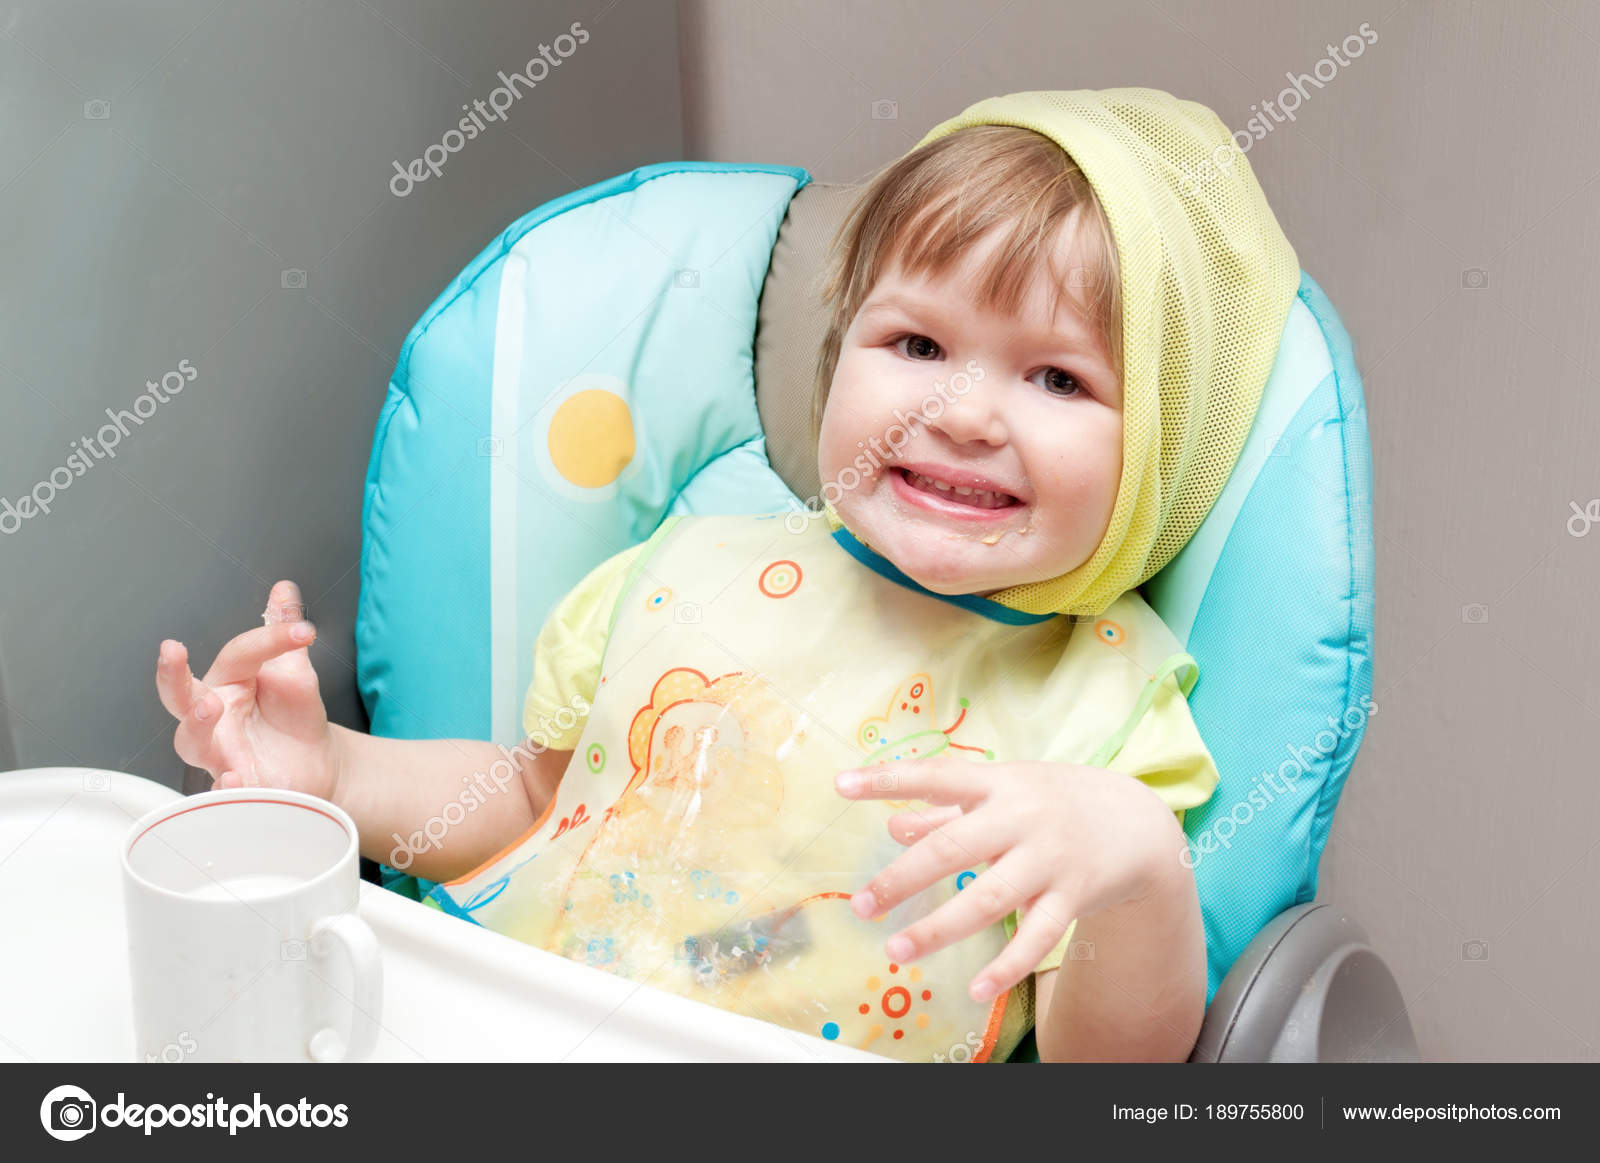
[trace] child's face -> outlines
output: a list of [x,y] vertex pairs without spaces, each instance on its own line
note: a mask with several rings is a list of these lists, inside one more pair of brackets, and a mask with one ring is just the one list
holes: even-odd
[[[1005,231],[999,227],[980,240],[954,269],[938,280],[910,279],[896,265],[874,287],[844,335],[820,430],[820,479],[839,489],[834,506],[849,527],[913,579],[934,592],[989,594],[1010,586],[1058,577],[1086,561],[1102,540],[1115,502],[1122,464],[1122,400],[1110,356],[1073,301],[1075,287],[1063,288],[1054,320],[1048,317],[1048,287],[1037,277],[1015,318],[980,308],[968,290]],[[1000,507],[976,507],[975,496],[929,491],[901,466],[920,466],[927,476],[960,485],[958,474],[976,475],[1004,494]],[[1054,260],[1060,272],[1084,269],[1070,222],[1060,233]]]

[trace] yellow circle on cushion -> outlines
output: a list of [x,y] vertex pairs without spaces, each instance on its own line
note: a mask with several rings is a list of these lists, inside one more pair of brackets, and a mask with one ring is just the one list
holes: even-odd
[[613,392],[597,389],[591,389],[576,393],[560,405],[550,423],[547,443],[553,465],[562,476],[576,485],[593,488],[611,484],[632,460],[635,449],[635,432],[627,402]]

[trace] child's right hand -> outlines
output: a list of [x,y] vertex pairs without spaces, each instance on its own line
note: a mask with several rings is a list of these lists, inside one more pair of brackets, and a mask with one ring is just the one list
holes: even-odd
[[269,624],[237,635],[223,647],[202,680],[194,677],[189,668],[186,648],[179,641],[162,641],[156,679],[161,702],[180,721],[173,747],[185,763],[207,770],[217,788],[266,786],[291,789],[332,801],[339,773],[334,731],[328,722],[308,650],[316,629],[303,620],[300,591],[291,581],[280,581],[268,595]]

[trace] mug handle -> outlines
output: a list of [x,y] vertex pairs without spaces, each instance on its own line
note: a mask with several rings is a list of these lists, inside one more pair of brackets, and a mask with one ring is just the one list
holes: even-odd
[[342,1055],[328,1045],[338,1041],[332,1030],[319,1031],[310,1041],[309,1050],[314,1061],[358,1061],[369,1057],[376,1047],[379,1030],[378,1016],[382,1002],[382,968],[377,940],[370,927],[353,912],[328,915],[318,920],[311,928],[310,937],[312,944],[324,937],[342,949],[352,968],[353,992],[350,1037]]

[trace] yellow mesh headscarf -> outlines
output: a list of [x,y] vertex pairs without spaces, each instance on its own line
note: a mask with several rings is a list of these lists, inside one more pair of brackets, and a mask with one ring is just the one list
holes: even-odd
[[[917,147],[967,126],[1001,124],[1031,129],[1055,140],[1078,164],[1105,209],[1120,260],[1123,333],[1123,467],[1115,505],[1103,542],[1080,567],[1053,579],[1009,587],[990,596],[992,601],[1030,613],[1098,614],[1163,568],[1193,535],[1226,483],[1252,424],[1299,281],[1299,265],[1246,160],[1222,122],[1208,107],[1151,88],[1026,92],[983,100],[931,130]],[[833,530],[843,524],[830,502],[824,508]]]

